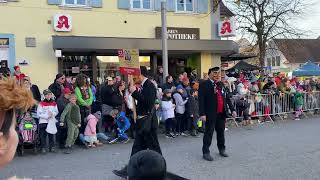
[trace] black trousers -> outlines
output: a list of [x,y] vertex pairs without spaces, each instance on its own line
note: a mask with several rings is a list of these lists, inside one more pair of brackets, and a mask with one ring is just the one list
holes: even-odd
[[177,133],[181,133],[185,131],[185,127],[187,123],[186,118],[185,120],[185,115],[183,114],[176,113],[176,122],[177,120],[176,127],[176,131]]
[[225,138],[224,134],[225,130],[225,117],[221,114],[219,114],[218,113],[217,118],[214,123],[212,120],[207,119],[206,123],[205,124],[205,131],[203,139],[203,149],[202,147],[203,154],[209,154],[210,152],[209,148],[210,148],[212,141],[213,134],[214,130],[216,130],[217,144],[219,151],[225,150]]
[[54,147],[54,135],[52,134],[50,134],[46,132],[47,124],[39,124],[39,132],[40,140],[41,148],[48,148],[47,143],[47,136],[49,139],[49,147],[50,149]]
[[138,133],[136,130],[136,135],[134,143],[132,149],[131,156],[132,156],[136,153],[143,150],[147,150],[147,149],[155,151],[161,154],[163,154],[162,153],[158,139],[157,135],[157,131],[154,129],[147,133]]
[[57,139],[59,143],[59,147],[61,148],[65,147],[65,145],[67,137],[68,127],[67,129],[66,125],[63,127],[61,127],[57,125],[58,126],[58,130]]

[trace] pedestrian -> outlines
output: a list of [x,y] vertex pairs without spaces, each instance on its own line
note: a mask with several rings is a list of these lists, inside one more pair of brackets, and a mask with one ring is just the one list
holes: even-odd
[[164,85],[163,83],[162,89],[163,91],[167,89],[174,90],[175,85],[174,82],[173,77],[170,75],[166,77],[166,81]]
[[81,126],[81,120],[80,109],[78,105],[77,104],[77,99],[76,95],[72,94],[71,94],[69,98],[69,102],[63,111],[60,118],[60,126],[62,126],[62,128],[65,124],[66,123],[68,128],[66,141],[65,146],[66,149],[64,153],[66,154],[70,154],[71,152],[71,148],[74,144],[79,134],[79,129]]
[[102,119],[106,129],[106,133],[111,133],[111,129],[114,125],[114,122],[112,118],[109,114],[114,109],[113,105],[114,106],[112,98],[115,95],[116,91],[113,78],[109,76],[109,77],[106,78],[106,82],[101,87],[101,104]]
[[190,135],[194,137],[198,136],[197,135],[197,122],[199,118],[199,112],[198,95],[198,91],[196,90],[191,90],[190,93],[191,95],[189,99],[188,98],[187,109],[188,127],[190,131]]
[[15,109],[19,109],[25,112],[33,106],[35,102],[33,99],[32,94],[29,90],[22,86],[18,86],[13,78],[6,79],[0,80],[0,122],[0,170],[6,165],[11,162],[14,157],[17,148],[18,142],[18,136],[16,130],[16,122]]
[[16,79],[20,85],[22,83],[25,76],[25,74],[21,72],[20,66],[14,66],[14,74],[13,74],[16,78]]
[[33,98],[39,103],[41,100],[41,94],[38,86],[34,84],[33,85],[29,76],[25,76],[23,80],[23,84],[29,89],[30,89],[33,95]]
[[102,143],[100,143],[97,137],[97,124],[99,120],[95,115],[91,114],[87,117],[87,123],[84,134],[84,141],[89,144],[86,145],[90,148],[102,145]]
[[187,136],[187,135],[185,132],[186,129],[185,129],[187,122],[185,116],[185,106],[188,101],[188,97],[186,100],[183,100],[183,95],[184,91],[182,85],[178,85],[176,89],[177,91],[177,92],[173,94],[174,101],[176,105],[175,112],[176,112],[176,116],[175,116],[177,121],[176,130],[176,135],[180,135]]
[[1,61],[0,74],[0,76],[5,77],[10,77],[11,72],[10,71],[10,70],[7,65],[7,61]]
[[41,147],[41,153],[44,154],[47,152],[47,136],[49,139],[49,152],[55,152],[54,143],[54,137],[57,132],[56,122],[57,122],[56,118],[54,117],[58,114],[58,110],[56,102],[54,101],[53,94],[49,89],[47,89],[42,92],[45,98],[45,99],[39,103],[37,110],[37,115],[39,118],[39,132]]
[[[59,99],[58,97],[57,104],[59,113],[58,114],[56,117],[59,122],[61,123],[61,115],[68,104],[70,102],[69,99],[72,92],[71,91],[69,88],[64,88],[63,91],[63,97],[62,95]],[[57,140],[58,140],[60,150],[65,148],[66,138],[67,140],[68,130],[67,123],[64,123],[63,126],[58,126]]]
[[175,105],[173,104],[172,95],[172,91],[169,89],[165,89],[164,92],[163,97],[161,103],[162,119],[165,121],[166,135],[167,138],[175,138]]
[[210,151],[209,149],[211,145],[214,130],[216,130],[217,138],[217,143],[220,155],[224,157],[228,157],[228,156],[225,150],[225,139],[224,135],[225,129],[225,121],[227,114],[228,110],[230,109],[234,118],[236,117],[236,113],[233,105],[231,101],[231,93],[227,91],[223,84],[220,80],[221,80],[220,73],[220,67],[215,67],[208,70],[209,79],[201,84],[199,90],[199,115],[201,116],[201,120],[205,122],[205,132],[203,140],[203,149],[202,147],[203,154],[203,158],[208,161],[213,161],[213,157],[210,155]]
[[164,83],[163,79],[164,77],[163,71],[164,73],[164,71],[162,66],[159,66],[158,69],[155,80],[156,80],[157,84],[160,86],[158,87],[162,87]]
[[85,122],[85,120],[87,117],[91,112],[91,106],[93,102],[93,94],[89,83],[87,80],[87,76],[83,74],[79,74],[77,77],[76,83],[75,94],[76,95],[78,104],[80,108],[81,120],[81,122],[80,133],[84,133],[85,127],[86,127]]
[[124,144],[129,142],[129,138],[126,132],[130,127],[131,124],[130,123],[129,119],[126,117],[125,112],[120,112],[116,109],[115,109],[111,111],[110,115],[114,118],[117,125],[117,131],[118,137],[111,141],[110,142],[111,144],[116,142],[123,143],[125,143]]
[[[132,149],[131,156],[142,150],[150,149],[162,154],[160,146],[158,141],[157,132],[158,122],[156,118],[155,113],[154,107],[156,99],[156,89],[152,82],[148,78],[148,72],[146,67],[142,66],[140,69],[141,74],[138,79],[141,84],[141,88],[139,91],[133,84],[130,88],[130,92],[132,93],[132,97],[137,101],[136,109],[137,115],[136,126],[135,131],[136,129],[136,135],[134,143]],[[125,178],[127,177],[127,166],[120,170],[114,170],[113,172],[118,176]]]
[[55,79],[53,83],[50,85],[48,89],[52,92],[55,98],[56,101],[62,94],[63,88],[64,90],[65,76],[62,74],[57,74]]

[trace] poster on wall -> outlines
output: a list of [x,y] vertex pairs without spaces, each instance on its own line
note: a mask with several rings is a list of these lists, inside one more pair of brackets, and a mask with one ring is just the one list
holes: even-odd
[[7,38],[0,38],[0,61],[6,61],[6,63],[9,59],[9,39]]
[[131,75],[135,76],[140,75],[140,71],[139,54],[139,50],[137,49],[122,49],[118,50],[119,65],[120,73],[124,75]]

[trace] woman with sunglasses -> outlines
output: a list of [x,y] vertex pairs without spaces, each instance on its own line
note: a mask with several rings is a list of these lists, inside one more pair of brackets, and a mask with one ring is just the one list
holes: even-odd
[[18,110],[26,111],[28,109],[33,106],[34,102],[31,92],[25,88],[17,84],[14,79],[5,79],[0,81],[0,123],[0,169],[6,165],[13,159],[16,149],[18,142],[18,138],[17,134],[15,130],[16,124],[15,111]]

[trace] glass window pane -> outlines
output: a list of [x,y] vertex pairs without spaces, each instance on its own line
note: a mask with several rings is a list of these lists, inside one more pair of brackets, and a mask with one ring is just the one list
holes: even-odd
[[143,8],[146,9],[151,9],[151,2],[150,1],[152,0],[143,0]]
[[133,0],[133,6],[131,7],[136,8],[141,8],[141,4],[140,0]]
[[180,11],[184,11],[185,0],[177,0],[177,10]]
[[80,5],[86,5],[86,0],[77,0],[77,4]]
[[187,3],[186,6],[186,11],[193,11],[193,6],[192,1],[191,3]]
[[65,4],[75,4],[75,0],[65,0]]

